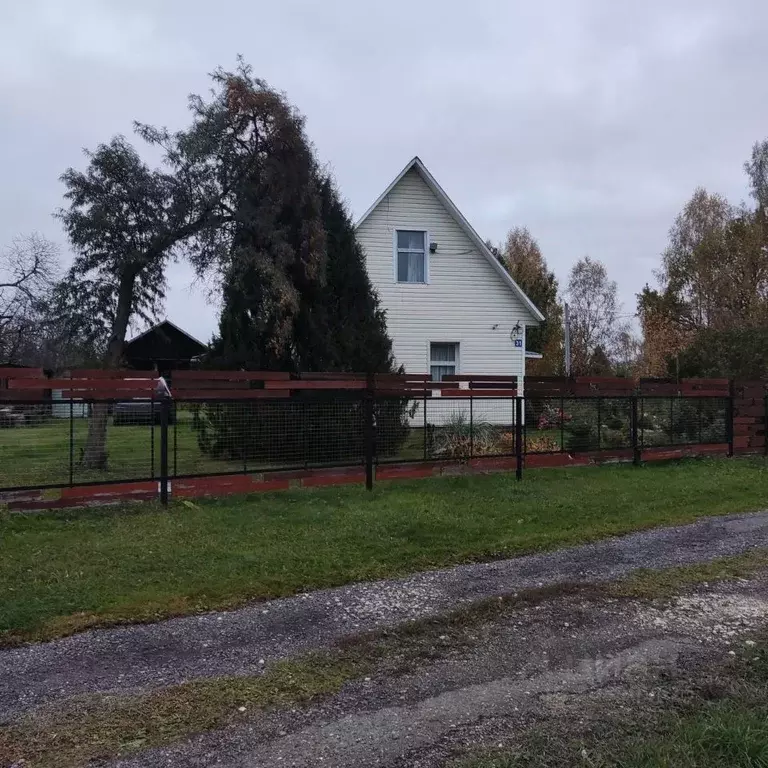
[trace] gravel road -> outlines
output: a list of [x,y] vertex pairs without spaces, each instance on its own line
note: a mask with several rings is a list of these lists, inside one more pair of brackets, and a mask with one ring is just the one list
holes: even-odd
[[193,768],[223,766],[230,768],[316,768],[319,764],[340,768],[440,768],[475,750],[514,741],[526,723],[535,722],[545,710],[570,697],[573,706],[561,716],[575,722],[589,712],[596,697],[621,691],[625,710],[644,711],[661,691],[660,684],[684,673],[697,677],[700,669],[727,662],[737,652],[749,653],[750,638],[768,624],[768,583],[764,578],[703,588],[664,604],[571,596],[560,597],[504,615],[478,629],[472,645],[427,658],[402,675],[383,674],[346,686],[339,695],[306,707],[254,716],[252,721],[204,734],[173,746],[150,750],[112,764],[112,768]]
[[202,677],[256,674],[272,661],[328,645],[345,636],[443,612],[465,603],[528,588],[566,582],[579,583],[614,579],[640,567],[657,568],[704,561],[768,545],[768,511],[745,515],[709,518],[685,526],[657,529],[554,552],[422,573],[401,579],[359,584],[256,604],[231,612],[213,613],[150,624],[91,631],[54,642],[0,651],[0,721],[8,719],[32,707],[82,692],[144,690]]

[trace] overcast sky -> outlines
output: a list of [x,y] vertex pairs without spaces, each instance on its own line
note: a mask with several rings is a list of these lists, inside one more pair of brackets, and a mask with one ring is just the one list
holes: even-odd
[[[133,119],[178,128],[187,124],[186,94],[207,89],[207,73],[218,65],[231,67],[241,52],[258,75],[285,92],[307,117],[307,129],[321,160],[330,164],[355,215],[360,215],[415,153],[421,158],[481,235],[499,241],[513,225],[526,225],[539,240],[546,258],[563,284],[572,263],[586,253],[603,260],[619,286],[627,313],[635,310],[634,294],[651,278],[671,222],[698,184],[738,201],[747,197],[742,165],[755,141],[768,136],[768,3],[761,0],[648,0],[644,3],[609,0],[389,0],[383,4],[352,0],[201,1],[196,0],[0,0],[0,246],[17,234],[38,231],[61,243],[66,264],[66,243],[51,213],[62,203],[59,176],[68,165],[83,167],[82,147],[92,147],[116,133],[130,133]],[[190,290],[192,275],[186,267],[174,267],[167,317],[206,341],[215,327],[216,313],[199,290]]]

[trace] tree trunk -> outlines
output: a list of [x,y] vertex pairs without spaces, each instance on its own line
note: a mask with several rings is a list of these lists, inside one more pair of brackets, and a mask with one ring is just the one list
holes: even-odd
[[[121,360],[126,334],[131,313],[136,274],[132,272],[122,274],[118,294],[118,302],[109,342],[104,359],[104,369],[117,368]],[[106,470],[108,466],[107,435],[108,419],[108,403],[94,403],[89,422],[87,440],[81,464],[83,469],[98,470]]]

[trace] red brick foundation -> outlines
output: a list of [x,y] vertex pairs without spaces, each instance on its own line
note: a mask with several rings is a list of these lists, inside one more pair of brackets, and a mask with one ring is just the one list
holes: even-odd
[[[170,483],[171,497],[183,499],[326,486],[366,482],[364,467],[350,467],[258,473],[243,475],[213,476],[176,479]],[[8,510],[19,512],[80,507],[91,507],[135,501],[157,500],[159,493],[158,481],[82,486],[70,488],[0,492],[0,504]],[[415,479],[437,476],[512,471],[516,470],[516,459],[512,457],[480,457],[467,462],[427,462],[384,464],[376,468],[376,481]],[[615,462],[630,462],[633,457],[631,449],[614,451],[585,453],[573,455],[565,453],[549,454],[530,454],[525,459],[525,469],[556,467],[579,467]],[[726,455],[728,444],[717,444],[645,449],[642,455],[643,461],[659,461],[706,455]]]

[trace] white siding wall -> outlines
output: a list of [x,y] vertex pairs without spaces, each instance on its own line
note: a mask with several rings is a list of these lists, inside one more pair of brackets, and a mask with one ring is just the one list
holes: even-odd
[[[361,225],[357,232],[358,238],[365,250],[369,275],[386,312],[388,328],[397,361],[410,373],[428,373],[430,342],[459,342],[459,373],[515,375],[519,377],[521,395],[525,363],[524,348],[514,348],[509,334],[517,322],[524,325],[531,315],[437,199],[415,169],[411,169]],[[428,229],[430,240],[438,244],[437,252],[429,255],[429,284],[396,284],[394,274],[394,229]]]

